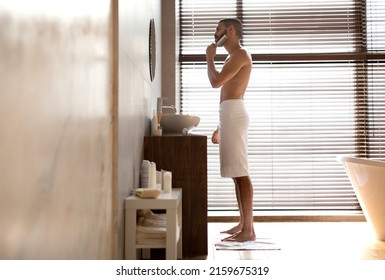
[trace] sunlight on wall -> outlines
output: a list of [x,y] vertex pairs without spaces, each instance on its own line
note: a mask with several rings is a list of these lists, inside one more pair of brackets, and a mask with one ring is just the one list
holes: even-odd
[[17,1],[0,0],[0,9],[6,11],[10,11],[16,13],[20,16],[27,15],[33,15],[38,13],[40,17],[42,14],[42,7],[44,7],[43,15],[50,17],[64,17],[71,18],[79,16],[86,15],[93,17],[98,17],[104,14],[109,8],[109,1],[89,0],[80,0],[82,1],[74,0],[59,1],[45,0],[36,0],[32,1],[28,0],[15,0]]

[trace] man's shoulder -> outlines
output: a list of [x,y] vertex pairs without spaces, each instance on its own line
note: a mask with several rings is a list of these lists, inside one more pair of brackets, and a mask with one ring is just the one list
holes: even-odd
[[243,60],[248,61],[252,61],[251,55],[246,49],[242,47],[242,48],[239,49],[234,53],[235,55]]

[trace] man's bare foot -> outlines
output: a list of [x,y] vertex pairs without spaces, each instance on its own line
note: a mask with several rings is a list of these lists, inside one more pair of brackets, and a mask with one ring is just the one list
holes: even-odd
[[238,225],[228,230],[222,231],[221,232],[221,233],[230,234],[232,235],[239,232],[239,230],[240,232],[242,227],[239,223]]
[[256,240],[256,237],[254,232],[250,233],[247,233],[243,231],[240,231],[240,232],[233,234],[233,235],[226,238],[221,241],[239,242],[253,241]]
[[237,233],[234,233],[231,235],[220,240],[223,241],[228,241],[233,238],[233,237],[239,233],[240,232],[235,232]]

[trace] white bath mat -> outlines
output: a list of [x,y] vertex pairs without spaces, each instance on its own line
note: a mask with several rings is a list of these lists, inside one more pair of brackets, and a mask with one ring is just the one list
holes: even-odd
[[214,240],[215,248],[218,250],[280,250],[281,248],[270,238],[257,238],[256,240],[252,241],[240,242],[226,241],[222,241],[220,240],[226,237],[226,235],[220,235]]

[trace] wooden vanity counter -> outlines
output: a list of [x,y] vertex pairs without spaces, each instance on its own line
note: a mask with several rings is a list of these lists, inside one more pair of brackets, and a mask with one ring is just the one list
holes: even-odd
[[207,137],[199,135],[179,136],[144,136],[144,159],[155,162],[158,170],[164,169],[172,172],[172,188],[183,188],[182,203],[182,215],[183,223],[182,228],[183,258],[206,255],[208,251],[207,246],[207,153]]

